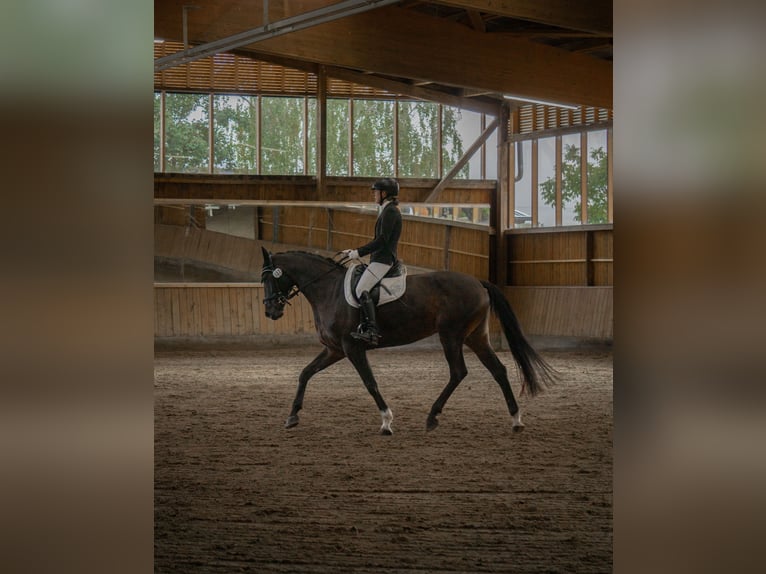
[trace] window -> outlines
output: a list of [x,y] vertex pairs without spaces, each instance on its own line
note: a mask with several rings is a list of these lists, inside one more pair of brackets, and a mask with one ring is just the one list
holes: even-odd
[[327,150],[326,171],[329,176],[349,176],[349,116],[349,109],[350,101],[342,99],[327,99]]
[[[443,163],[443,175],[452,169],[465,152],[481,134],[481,114],[473,112],[445,106],[444,110],[443,133],[443,149],[442,153]],[[477,151],[455,177],[459,179],[481,178],[481,152]]]
[[425,102],[400,102],[398,111],[399,159],[399,177],[434,178],[438,177],[439,131],[439,105]]
[[204,173],[209,171],[209,95],[202,94],[167,93],[165,100],[166,131],[165,136],[165,169],[169,172]]
[[261,107],[262,117],[261,128],[262,132],[261,169],[261,174],[280,175],[299,175],[304,173],[304,134],[306,127],[304,123],[304,109],[303,98],[274,97],[263,97]]
[[394,161],[393,120],[394,102],[377,100],[354,100],[353,105],[353,175],[365,177],[390,176],[394,175]]
[[213,97],[214,139],[214,172],[234,174],[239,173],[257,173],[257,96],[218,95]]

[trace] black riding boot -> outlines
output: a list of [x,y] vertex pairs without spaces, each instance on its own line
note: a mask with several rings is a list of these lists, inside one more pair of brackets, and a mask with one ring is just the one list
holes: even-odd
[[370,296],[368,291],[364,291],[359,299],[360,305],[360,315],[361,321],[357,331],[351,333],[352,337],[366,342],[371,346],[377,346],[381,337],[376,323],[375,304]]

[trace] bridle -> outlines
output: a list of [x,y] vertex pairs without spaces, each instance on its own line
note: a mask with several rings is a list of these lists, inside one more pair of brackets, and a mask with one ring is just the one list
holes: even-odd
[[[296,282],[287,276],[281,268],[269,265],[262,268],[261,278],[261,282],[266,284],[269,277],[272,281],[273,293],[264,299],[264,304],[274,302],[281,308],[290,304],[289,301],[300,293],[300,289]],[[288,277],[292,283],[290,290],[286,295],[281,288],[279,280],[283,275]]]

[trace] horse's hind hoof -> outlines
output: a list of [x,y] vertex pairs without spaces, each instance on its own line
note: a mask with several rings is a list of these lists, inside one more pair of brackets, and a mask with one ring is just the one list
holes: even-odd
[[513,432],[518,433],[523,431],[525,427],[523,424],[519,424],[517,425],[513,425],[512,430]]
[[393,431],[390,429],[383,428],[380,430],[380,434],[386,436],[391,436],[393,435]]
[[288,417],[285,423],[284,428],[287,429],[292,428],[298,425],[299,421],[299,420],[298,416],[293,415]]
[[426,429],[427,431],[431,431],[437,428],[439,424],[439,421],[435,418],[428,418],[427,421],[426,425]]

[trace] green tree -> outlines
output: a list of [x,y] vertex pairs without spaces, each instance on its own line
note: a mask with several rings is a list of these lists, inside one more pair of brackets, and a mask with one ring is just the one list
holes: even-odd
[[[587,177],[587,224],[608,223],[607,200],[607,155],[602,147],[591,150],[586,169]],[[575,145],[565,145],[562,164],[562,203],[574,202],[574,217],[576,221],[581,221],[581,159],[580,148]],[[546,205],[555,206],[556,192],[556,186],[555,177],[550,177],[540,184],[541,196]]]
[[170,172],[188,172],[193,173],[206,172],[209,164],[209,117],[208,108],[209,98],[207,94],[167,93],[166,98],[165,110],[166,118],[166,170]]
[[327,99],[327,104],[326,171],[329,176],[349,176],[349,99]]
[[253,96],[216,95],[213,100],[214,110],[214,170],[218,173],[257,173],[257,98]]
[[439,105],[427,102],[400,102],[398,115],[399,129],[399,144],[398,148],[399,158],[399,175],[403,177],[433,178],[438,177],[439,127]]
[[378,176],[389,176],[394,174],[393,108],[396,102],[379,100],[354,100],[353,163],[354,175],[371,177]]
[[303,98],[285,97],[263,97],[261,107],[263,116],[262,121],[262,165],[261,174],[295,175],[304,173],[304,115],[303,110],[304,102]]
[[[443,111],[442,139],[443,143],[442,150],[442,160],[445,171],[453,166],[464,153],[464,148],[462,138],[458,126],[462,118],[463,112],[458,108],[448,106],[444,106]],[[464,179],[469,178],[469,167],[467,163],[455,176],[455,178]]]

